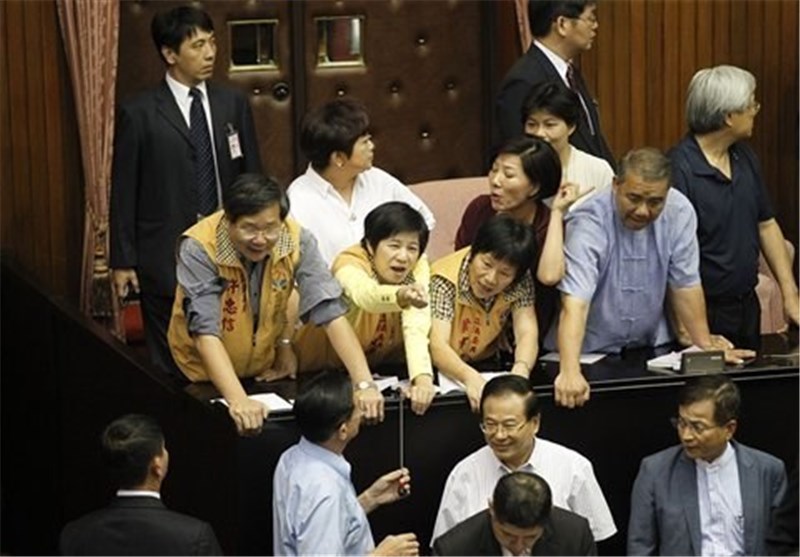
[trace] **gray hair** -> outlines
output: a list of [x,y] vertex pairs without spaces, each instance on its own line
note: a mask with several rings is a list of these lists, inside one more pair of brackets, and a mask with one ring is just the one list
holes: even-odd
[[632,173],[637,175],[647,182],[654,182],[664,180],[671,181],[671,164],[669,159],[658,149],[651,147],[645,147],[643,148],[631,150],[620,159],[616,179],[618,183],[623,182],[628,174]]
[[692,133],[701,134],[713,132],[723,128],[728,114],[746,110],[756,87],[755,77],[748,71],[738,67],[727,65],[722,65],[700,70],[693,76],[688,88],[686,106],[686,116],[689,129]]

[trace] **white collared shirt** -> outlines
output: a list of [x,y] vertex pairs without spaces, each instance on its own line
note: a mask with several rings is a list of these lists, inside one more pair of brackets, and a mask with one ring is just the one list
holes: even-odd
[[553,65],[567,87],[570,87],[567,77],[567,73],[569,65],[569,61],[565,60],[538,40],[535,40],[534,43],[545,55]]
[[701,556],[725,556],[744,555],[744,520],[737,461],[734,447],[729,442],[722,455],[710,463],[700,459],[695,460],[697,476],[697,487],[701,532]]
[[159,492],[147,490],[137,490],[119,489],[116,493],[116,497],[139,497],[146,496],[155,498],[160,500],[161,498]]
[[385,202],[398,201],[406,203],[421,213],[431,231],[435,224],[434,216],[428,207],[401,182],[383,170],[373,167],[359,174],[355,181],[350,203],[346,202],[333,186],[309,165],[305,173],[295,179],[289,187],[287,193],[290,200],[290,214],[299,224],[313,233],[317,240],[320,252],[329,266],[337,255],[345,249],[360,242],[364,234],[364,219],[371,210]]
[[[551,489],[553,505],[572,511],[588,520],[595,540],[603,540],[613,535],[617,531],[608,506],[595,477],[590,461],[572,449],[537,437],[529,461],[517,470],[536,473],[546,480]],[[497,482],[503,476],[511,471],[496,457],[491,448],[487,445],[467,457],[457,464],[447,479],[431,540],[431,542],[465,519],[487,508]]]

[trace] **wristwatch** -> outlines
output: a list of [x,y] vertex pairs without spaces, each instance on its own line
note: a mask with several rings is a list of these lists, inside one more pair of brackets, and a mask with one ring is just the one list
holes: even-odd
[[354,387],[354,391],[361,391],[374,388],[377,389],[377,384],[373,381],[369,381],[365,380],[357,383]]

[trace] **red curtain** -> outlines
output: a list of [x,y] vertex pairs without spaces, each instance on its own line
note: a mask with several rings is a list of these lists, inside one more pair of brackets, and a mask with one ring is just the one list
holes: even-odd
[[83,261],[81,285],[81,310],[105,324],[113,333],[122,338],[123,334],[118,303],[113,291],[108,263],[108,225],[110,180],[113,142],[115,89],[118,53],[119,0],[56,0],[59,19],[73,87],[85,180],[85,217]]
[[528,0],[515,0],[516,8],[516,15],[519,33],[520,43],[522,48],[522,52],[526,52],[532,43],[532,37],[529,25],[528,10]]

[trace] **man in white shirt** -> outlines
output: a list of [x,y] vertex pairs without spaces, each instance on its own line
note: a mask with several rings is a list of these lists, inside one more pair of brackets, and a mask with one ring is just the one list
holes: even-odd
[[533,472],[544,478],[551,488],[554,505],[572,511],[588,520],[595,540],[605,540],[616,532],[614,521],[594,474],[591,463],[579,453],[558,444],[536,437],[540,425],[541,415],[539,402],[528,380],[517,375],[504,375],[492,379],[485,385],[480,402],[481,426],[488,444],[459,462],[448,477],[431,539],[436,539],[460,522],[485,508],[499,479],[510,472],[517,471]]
[[737,386],[725,375],[704,375],[690,378],[681,390],[678,400],[678,416],[671,419],[682,443],[644,458],[633,487],[628,535],[628,555],[766,555],[765,538],[773,510],[779,505],[787,488],[787,479],[783,462],[773,456],[733,441],[738,422],[740,395]]
[[405,202],[422,214],[430,230],[436,224],[433,214],[423,202],[398,180],[383,170],[373,167],[374,145],[369,132],[369,118],[364,105],[353,99],[336,99],[308,113],[304,119],[301,132],[301,147],[310,164],[305,173],[294,180],[287,190],[291,205],[290,216],[315,235],[321,254],[329,265],[341,251],[361,241],[364,231],[364,219],[369,212],[380,204],[390,201]]

